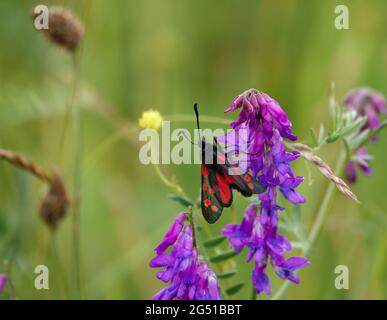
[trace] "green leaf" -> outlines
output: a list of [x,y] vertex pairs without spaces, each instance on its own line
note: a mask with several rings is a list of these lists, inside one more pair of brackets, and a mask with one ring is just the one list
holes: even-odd
[[323,124],[321,123],[319,132],[318,143],[319,146],[323,144],[325,139],[325,128]]
[[170,199],[177,202],[186,207],[191,206],[193,206],[193,203],[189,200],[179,195],[173,194],[169,194],[168,197]]
[[357,135],[350,141],[349,140],[349,144],[351,151],[357,150],[363,143],[369,139],[371,134],[371,130],[369,129],[363,131]]
[[346,154],[346,157],[349,158],[351,154],[351,151],[350,146],[348,142],[347,138],[343,138],[342,140],[343,142]]
[[215,247],[216,246],[223,242],[226,238],[223,236],[218,236],[220,237],[213,238],[208,240],[203,243],[203,245],[207,248]]
[[238,272],[235,270],[231,271],[229,271],[221,273],[216,275],[218,279],[227,279],[235,275]]
[[367,118],[366,117],[362,117],[353,122],[349,124],[340,131],[340,135],[345,136],[347,136],[353,133],[358,131],[361,127],[363,127],[367,120]]
[[230,259],[236,256],[238,253],[234,251],[230,251],[228,252],[222,253],[218,255],[209,258],[210,262],[215,263],[219,263]]
[[328,106],[331,118],[334,120],[335,120],[336,109],[336,105],[335,92],[335,84],[332,80],[329,92],[328,101]]
[[243,288],[244,284],[245,283],[239,283],[235,285],[227,289],[226,288],[226,293],[229,295],[233,295],[240,291]]
[[327,138],[327,140],[326,138],[327,143],[331,143],[336,141],[336,140],[340,138],[340,135],[336,132],[332,132],[334,133],[330,133]]

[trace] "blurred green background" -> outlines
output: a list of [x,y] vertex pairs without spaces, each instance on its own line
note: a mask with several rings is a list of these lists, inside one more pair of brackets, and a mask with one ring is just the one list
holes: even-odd
[[[160,180],[151,166],[141,165],[138,160],[139,141],[136,123],[143,111],[151,108],[159,110],[165,118],[178,114],[193,115],[192,104],[198,101],[202,114],[233,119],[237,114],[223,115],[223,111],[237,94],[251,87],[258,88],[278,100],[288,114],[301,141],[309,141],[309,129],[328,122],[327,96],[331,81],[336,82],[336,94],[339,100],[350,88],[367,85],[387,94],[387,2],[383,0],[362,1],[252,0],[192,1],[74,0],[70,1],[45,1],[46,5],[63,5],[71,9],[85,22],[86,32],[80,55],[80,69],[75,102],[81,109],[83,155],[81,217],[82,297],[89,299],[148,299],[163,286],[148,266],[156,246],[182,207],[166,197],[171,191]],[[29,12],[37,1],[0,1],[0,147],[20,152],[45,168],[58,168],[70,188],[73,152],[70,131],[62,151],[60,142],[65,118],[66,102],[70,94],[72,67],[70,54],[47,42],[44,36],[35,30]],[[311,265],[300,273],[301,285],[292,285],[284,298],[333,299],[387,298],[387,220],[386,189],[387,136],[383,133],[378,143],[368,148],[375,158],[372,164],[374,174],[370,177],[361,176],[354,189],[361,202],[360,206],[337,194],[322,235],[311,257]],[[44,184],[3,161],[0,165],[0,261],[7,259],[12,263],[12,273],[18,299],[75,298],[72,274],[71,234],[71,217],[67,216],[53,237],[39,218],[37,208]],[[308,199],[301,209],[303,222],[309,228],[328,182],[312,167],[311,175],[299,189]],[[200,191],[199,165],[169,166],[162,167],[167,176],[175,175],[190,197],[196,198]],[[227,285],[243,281],[246,285],[234,298],[248,298],[251,292],[250,275],[252,264],[245,264],[243,253],[236,258],[239,272]],[[50,290],[34,290],[34,267],[41,263],[50,268]],[[334,9],[337,4],[347,4],[350,12],[350,30],[334,29]],[[350,269],[350,290],[335,290],[334,267],[344,264]],[[320,155],[333,166],[340,147],[339,142],[323,149]],[[106,140],[125,125],[131,128],[120,141],[106,145]],[[231,220],[230,210],[226,210],[217,226],[211,226],[213,235]],[[247,202],[236,196],[235,210],[239,221]],[[303,159],[295,162],[295,173],[309,176]],[[283,283],[270,272],[273,292]],[[194,128],[194,122],[174,122],[173,127]],[[201,126],[217,127],[207,122]],[[9,298],[5,292],[0,298]]]

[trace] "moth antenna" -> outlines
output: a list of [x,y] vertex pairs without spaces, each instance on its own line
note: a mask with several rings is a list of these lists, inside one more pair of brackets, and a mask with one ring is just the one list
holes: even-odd
[[201,138],[202,140],[200,131],[199,118],[198,105],[196,102],[194,105],[194,109],[196,117],[197,127],[199,135],[199,139],[201,140]]
[[[259,154],[259,152],[251,153],[245,152],[241,150],[239,150],[238,153],[239,153],[250,156],[257,155]],[[228,151],[227,153],[235,152],[237,150],[236,147],[237,146],[228,146],[230,147],[234,147],[234,149]],[[227,149],[227,146],[226,147]]]
[[181,135],[192,144],[195,145],[197,144],[194,142],[187,136],[185,131],[183,130],[181,130],[177,133],[180,135]]

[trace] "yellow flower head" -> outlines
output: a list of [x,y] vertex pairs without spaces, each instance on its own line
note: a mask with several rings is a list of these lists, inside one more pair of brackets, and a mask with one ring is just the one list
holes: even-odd
[[143,112],[142,116],[139,120],[138,122],[140,127],[144,128],[149,129],[159,130],[161,128],[163,119],[159,111],[152,110],[148,110],[148,111]]

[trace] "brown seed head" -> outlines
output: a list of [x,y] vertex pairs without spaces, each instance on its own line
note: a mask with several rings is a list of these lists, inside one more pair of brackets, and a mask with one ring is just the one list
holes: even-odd
[[[76,50],[84,34],[84,27],[82,23],[78,17],[69,10],[61,7],[49,7],[48,22],[48,29],[41,29],[51,41],[60,46],[72,51]],[[32,9],[32,14],[33,18],[37,18],[37,14]]]
[[61,178],[58,174],[53,174],[49,188],[45,193],[42,198],[39,207],[39,213],[41,217],[50,228],[55,229],[60,220],[65,216],[69,203],[65,188]]

